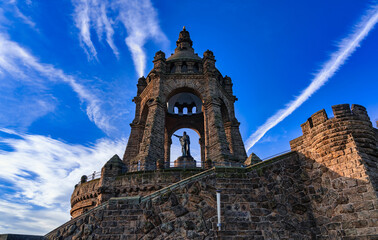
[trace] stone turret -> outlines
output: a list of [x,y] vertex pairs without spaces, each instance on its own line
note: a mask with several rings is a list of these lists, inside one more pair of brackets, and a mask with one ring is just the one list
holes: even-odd
[[102,203],[102,202],[106,201],[112,197],[114,197],[115,192],[114,189],[114,183],[117,177],[125,173],[127,170],[126,166],[122,161],[116,153],[110,160],[108,160],[101,170],[101,176],[98,191],[98,204]]
[[364,107],[356,104],[351,107],[347,104],[332,106],[334,117],[329,119],[324,109],[313,114],[306,122],[301,125],[303,136],[293,140],[290,143],[292,151],[298,152],[301,160],[309,174],[310,180],[309,192],[315,193],[313,197],[313,214],[322,229],[322,236],[328,239],[338,236],[342,232],[347,236],[367,236],[377,231],[376,225],[369,224],[367,219],[377,201],[378,177],[378,153],[376,133]]
[[154,64],[154,68],[153,70],[160,73],[161,72],[165,73],[166,71],[166,62],[165,53],[161,51],[157,51],[159,52],[156,52],[153,62]]
[[179,37],[177,41],[176,42],[177,48],[175,48],[179,51],[180,50],[185,50],[192,49],[193,42],[192,41],[190,38],[190,34],[189,33],[184,26],[182,31],[179,33]]

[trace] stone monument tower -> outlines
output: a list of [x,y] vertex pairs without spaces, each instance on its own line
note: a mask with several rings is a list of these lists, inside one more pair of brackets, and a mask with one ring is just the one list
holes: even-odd
[[188,32],[184,27],[179,36],[175,53],[166,59],[164,52],[160,51],[156,53],[153,61],[154,67],[146,77],[139,78],[137,86],[137,95],[133,100],[136,105],[135,118],[131,124],[131,132],[123,159],[129,170],[150,170],[169,166],[170,158],[171,137],[174,132],[182,128],[190,128],[197,132],[200,137],[199,142],[201,150],[201,160],[202,166],[211,166],[211,163],[219,165],[244,162],[247,157],[243,142],[239,130],[239,123],[235,117],[234,108],[234,102],[238,99],[233,95],[231,78],[227,76],[223,77],[221,73],[215,67],[215,59],[213,53],[209,49],[204,53],[203,58],[199,57],[192,47],[193,43]]

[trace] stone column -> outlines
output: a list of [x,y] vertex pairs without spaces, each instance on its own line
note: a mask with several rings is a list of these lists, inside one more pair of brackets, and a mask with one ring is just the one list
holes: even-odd
[[205,166],[205,142],[202,136],[201,138],[200,136],[199,140],[201,155],[201,167],[204,168]]
[[194,73],[194,62],[187,62],[188,72],[189,73]]
[[220,104],[214,100],[204,104],[205,128],[205,132],[206,136],[205,141],[206,146],[205,155],[206,159],[210,158],[213,163],[215,162],[222,163],[227,162],[230,156],[230,153],[223,123],[222,118]]
[[177,62],[173,63],[175,64],[176,71],[174,72],[178,73],[181,73],[181,70],[182,62]]
[[235,119],[232,121],[224,123],[225,129],[226,134],[229,145],[230,152],[232,156],[232,159],[229,159],[238,162],[243,162],[246,160],[247,156],[243,141],[240,133],[239,128],[240,123]]
[[132,171],[136,170],[136,167],[137,161],[135,161],[135,158],[138,154],[140,147],[141,140],[143,136],[144,126],[144,124],[140,124],[132,123],[129,125],[131,126],[131,130],[126,149],[124,154],[123,161],[126,165],[130,171]]
[[164,159],[164,135],[163,131],[165,124],[165,108],[164,104],[160,103],[158,99],[156,99],[149,103],[149,110],[147,119],[144,131],[143,138],[142,142],[140,146],[140,150],[137,158],[141,166],[141,170],[152,170],[156,169],[156,161],[159,159]]
[[134,96],[133,102],[136,104],[135,117],[133,121],[130,125],[131,126],[131,130],[127,145],[125,151],[123,158],[123,162],[128,166],[130,170],[134,170],[133,169],[132,159],[136,157],[139,151],[140,142],[143,135],[144,128],[144,124],[140,124],[141,99],[139,96],[135,97]]
[[165,168],[169,168],[170,166],[170,152],[172,141],[171,137],[168,136],[167,131],[165,134],[164,148],[165,152],[164,162]]

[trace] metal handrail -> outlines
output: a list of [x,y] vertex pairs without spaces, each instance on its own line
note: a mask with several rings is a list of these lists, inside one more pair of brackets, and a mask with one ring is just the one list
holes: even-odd
[[202,168],[202,163],[199,161],[195,161],[195,163],[191,161],[183,161],[178,164],[181,166],[174,166],[175,164],[174,162],[170,162],[169,165],[170,168],[187,168],[189,167],[194,168],[192,167],[198,168]]
[[141,197],[141,202],[144,202],[148,200],[153,200],[165,193],[169,191],[172,191],[193,181],[198,180],[209,175],[214,172],[214,168],[212,168],[207,170],[191,176],[187,178],[172,184],[168,186],[154,192],[148,195]]
[[283,155],[283,154],[291,152],[291,150],[286,150],[284,151],[279,153],[266,157],[260,160],[264,161],[272,158],[273,158],[277,156]]
[[[85,175],[86,177],[86,181],[85,182],[91,181],[96,179],[101,178],[101,172],[97,171],[94,171],[92,174],[84,175],[83,174],[82,179]],[[81,179],[78,183],[79,184],[83,183],[82,182]]]
[[[167,169],[205,169],[205,167],[203,163],[199,161],[194,162],[192,161],[183,161],[176,164],[179,166],[175,166],[175,162],[164,163],[164,168]],[[245,163],[237,162],[212,162],[210,167],[245,167],[247,166],[243,164]],[[135,172],[143,171],[142,166],[141,164],[134,164],[130,165],[129,163],[128,168],[128,173]],[[155,167],[154,165],[151,170],[155,170],[159,168]]]

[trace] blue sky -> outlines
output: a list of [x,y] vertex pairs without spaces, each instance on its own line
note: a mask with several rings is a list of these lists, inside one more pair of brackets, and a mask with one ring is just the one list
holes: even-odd
[[[140,1],[72,0],[56,1],[10,0],[0,2],[0,195],[0,233],[20,233],[43,234],[69,220],[69,199],[74,185],[83,174],[99,171],[105,162],[115,153],[122,155],[130,132],[129,124],[134,116],[134,105],[130,100],[135,96],[137,79],[141,75],[146,75],[153,66],[151,62],[156,51],[163,50],[168,57],[174,50],[179,31],[185,26],[190,33],[195,51],[201,56],[208,49],[213,51],[217,61],[216,65],[222,74],[230,76],[234,84],[234,93],[239,99],[236,103],[236,116],[241,123],[240,129],[249,151],[263,158],[289,149],[289,141],[301,135],[300,124],[317,111],[324,108],[332,116],[331,105],[355,102],[366,107],[372,121],[378,120],[377,82],[378,72],[378,29],[373,27],[377,21],[378,3],[374,1],[346,0],[286,1],[277,0],[267,1],[166,1]],[[180,149],[177,141],[172,148],[173,155],[179,155]],[[194,147],[193,155],[198,156],[200,151]]]

